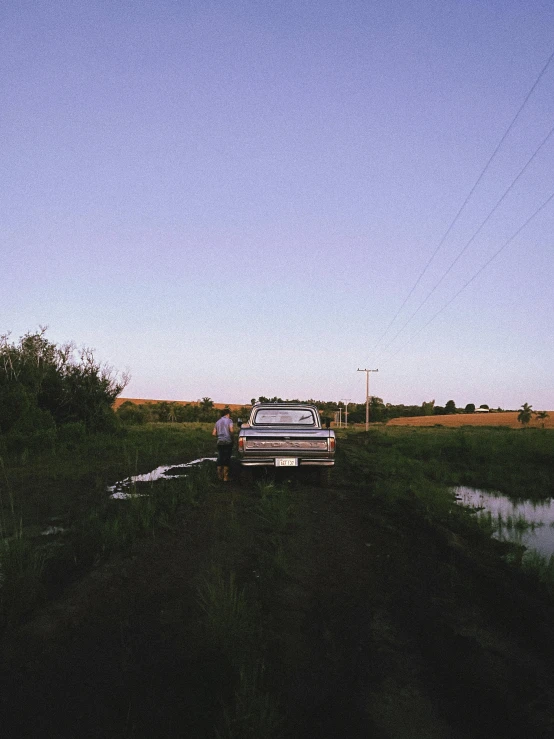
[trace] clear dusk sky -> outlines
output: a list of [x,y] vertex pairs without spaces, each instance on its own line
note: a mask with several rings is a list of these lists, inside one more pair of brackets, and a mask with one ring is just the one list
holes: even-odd
[[[97,357],[133,375],[125,396],[242,403],[260,395],[364,401],[365,377],[357,368],[379,368],[371,377],[370,392],[391,403],[456,402],[516,408],[528,401],[536,410],[553,409],[554,199],[512,240],[512,236],[554,191],[554,135],[542,148],[475,237],[477,231],[554,125],[554,59],[550,64],[441,247],[436,249],[554,50],[554,4],[549,0],[389,0],[251,1],[121,0],[5,0],[0,7],[1,274],[0,333],[12,331],[12,339],[46,324],[50,340],[94,347]],[[429,322],[505,243],[506,247],[435,320]],[[435,251],[436,255],[391,327],[391,322]],[[465,246],[464,252],[434,292],[430,292]]]

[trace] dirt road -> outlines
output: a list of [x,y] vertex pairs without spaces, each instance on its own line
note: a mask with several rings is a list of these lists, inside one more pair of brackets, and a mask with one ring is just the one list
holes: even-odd
[[241,486],[236,480],[228,486],[214,484],[197,506],[184,509],[168,527],[136,545],[131,553],[100,565],[21,626],[9,629],[2,642],[1,725],[4,736],[123,737],[228,737],[380,737],[390,739],[550,737],[554,736],[553,607],[498,559],[496,545],[472,538],[469,531],[448,529],[433,520],[417,498],[408,494],[395,503],[375,496],[370,475],[363,480],[335,478],[334,487],[322,491],[308,479],[290,483],[278,479]]

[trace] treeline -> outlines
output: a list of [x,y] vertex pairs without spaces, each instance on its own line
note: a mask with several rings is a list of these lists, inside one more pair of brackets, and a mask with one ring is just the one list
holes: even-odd
[[[385,403],[381,397],[371,396],[369,406],[369,416],[371,422],[385,422],[391,419],[401,417],[443,415],[462,413],[474,413],[477,407],[472,403],[468,404],[463,408],[457,407],[454,400],[448,400],[444,407],[436,405],[434,400],[424,402],[420,405],[410,405]],[[324,401],[311,399],[307,400],[292,399],[291,402],[308,402],[317,405],[323,418],[333,420],[337,411],[341,409],[342,420],[344,423],[346,412],[346,404],[341,401]],[[364,423],[366,416],[366,407],[365,403],[348,403],[348,423]],[[260,395],[257,402],[285,402],[282,398],[276,397],[268,398]],[[489,410],[489,406],[484,404],[479,408]],[[503,412],[502,408],[497,408],[495,412]],[[253,398],[251,404],[257,401]]]
[[[450,400],[443,406],[436,405],[434,400],[424,402],[420,405],[410,405],[385,403],[381,398],[374,396],[370,398],[369,409],[370,421],[375,422],[383,422],[400,417],[423,416],[435,416],[465,413],[473,413],[477,410],[475,404],[471,403],[462,408],[457,407],[454,400]],[[365,421],[366,404],[348,404],[348,422],[359,423]],[[485,410],[491,410],[488,405],[483,404],[479,408]],[[498,407],[493,412],[503,412],[503,408]],[[336,406],[345,406],[342,402]]]
[[59,346],[45,338],[46,327],[35,332],[26,334],[17,342],[10,341],[9,334],[0,335],[0,449],[14,450],[39,448],[51,445],[59,438],[82,437],[88,432],[114,431],[119,424],[111,405],[129,381],[128,376],[118,374],[109,366],[98,362],[90,348],[77,349],[73,342]]
[[[211,423],[217,421],[221,415],[221,409],[215,408],[214,403],[211,399],[205,398],[199,403],[190,403],[186,404],[168,401],[163,401],[152,403],[137,404],[130,401],[126,401],[120,405],[116,412],[118,419],[125,424],[136,425],[141,425],[152,422],[172,423],[199,422]],[[245,406],[238,411],[233,411],[233,418],[247,419],[250,413],[250,407]]]

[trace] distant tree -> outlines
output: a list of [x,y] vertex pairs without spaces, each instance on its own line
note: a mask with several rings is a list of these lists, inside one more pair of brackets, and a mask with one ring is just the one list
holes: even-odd
[[433,415],[434,411],[434,407],[435,401],[434,399],[430,401],[422,403],[422,412],[424,416],[429,416]]
[[446,414],[452,414],[456,413],[456,405],[454,401],[455,400],[448,400],[445,407]]
[[214,405],[214,401],[210,399],[212,398],[207,397],[203,397],[201,403],[200,401],[200,405],[203,411],[207,411],[212,409]]
[[384,417],[385,407],[382,399],[376,396],[371,396],[370,401],[370,420],[373,422],[378,422],[382,421]]
[[546,420],[549,416],[548,412],[544,411],[536,412],[536,415],[537,420],[542,421],[542,425],[541,423],[542,428],[544,428]]
[[116,415],[123,423],[133,425],[143,425],[147,420],[147,414],[144,405],[138,405],[129,401],[125,401],[117,410]]
[[479,406],[480,408],[489,410],[489,405],[485,404],[483,404]]
[[475,411],[475,404],[471,403],[468,403],[465,408],[465,413],[474,413]]
[[518,422],[525,426],[529,423],[532,417],[533,412],[532,410],[532,406],[525,402],[521,407],[521,409],[518,414],[517,418]]
[[156,409],[159,421],[164,423],[170,421],[171,408],[170,404],[165,401],[156,404]]
[[433,411],[433,415],[446,415],[446,411],[445,407],[439,406],[434,406]]

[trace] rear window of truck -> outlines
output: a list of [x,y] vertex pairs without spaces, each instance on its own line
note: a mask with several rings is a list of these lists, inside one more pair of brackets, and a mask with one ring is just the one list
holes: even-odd
[[314,414],[310,409],[266,409],[264,408],[257,411],[254,417],[253,425],[274,425],[276,426],[285,425],[316,426]]

